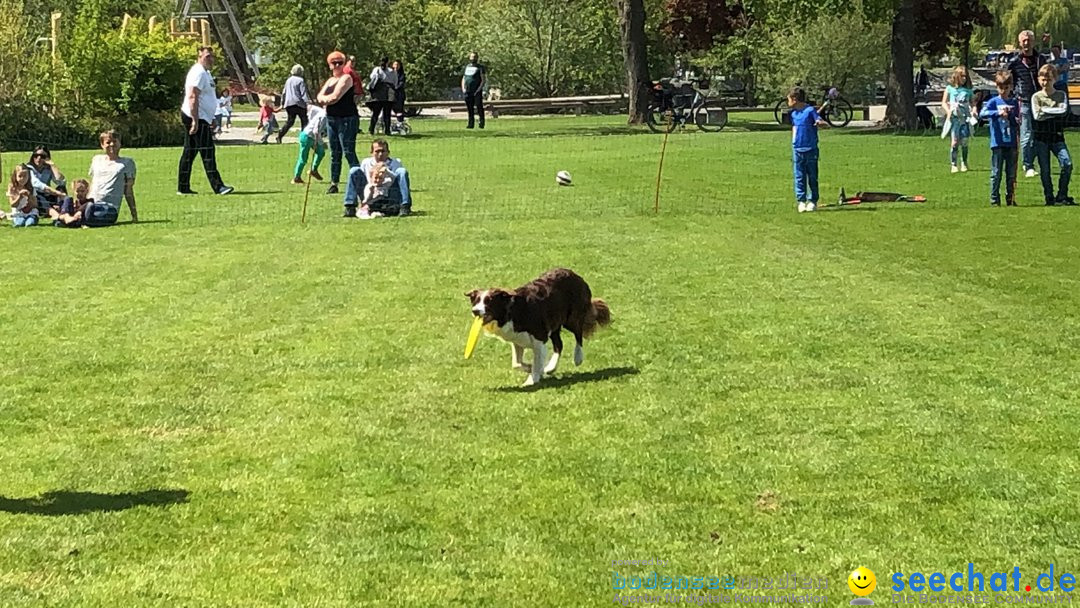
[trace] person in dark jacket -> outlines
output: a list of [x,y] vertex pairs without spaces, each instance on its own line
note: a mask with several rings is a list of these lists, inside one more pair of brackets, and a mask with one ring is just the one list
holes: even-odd
[[1047,63],[1047,57],[1040,54],[1034,46],[1034,33],[1028,29],[1020,33],[1018,37],[1020,52],[1007,66],[1012,75],[1016,95],[1019,99],[1021,119],[1019,133],[1020,154],[1026,178],[1030,178],[1036,175],[1034,167],[1035,148],[1032,133],[1033,118],[1031,98],[1040,88],[1038,81],[1038,74],[1041,67]]

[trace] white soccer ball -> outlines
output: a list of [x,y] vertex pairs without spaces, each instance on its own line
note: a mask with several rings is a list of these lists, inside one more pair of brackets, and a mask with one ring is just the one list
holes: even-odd
[[571,176],[569,172],[564,170],[560,170],[556,175],[556,181],[558,185],[567,186],[571,184],[572,180]]

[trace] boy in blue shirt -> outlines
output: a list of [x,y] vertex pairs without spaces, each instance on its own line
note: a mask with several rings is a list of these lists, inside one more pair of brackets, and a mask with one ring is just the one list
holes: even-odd
[[806,92],[800,87],[792,87],[786,99],[791,112],[794,182],[794,188],[798,206],[798,213],[815,211],[819,199],[818,176],[818,164],[819,156],[817,128],[829,126],[818,114],[815,108],[806,102]]
[[1017,146],[1020,114],[1018,100],[1012,96],[1012,72],[1005,70],[996,72],[995,81],[999,95],[992,98],[985,103],[980,113],[981,117],[989,121],[990,143],[992,156],[991,165],[990,193],[992,206],[1000,206],[1000,186],[1002,169],[1006,172],[1006,206],[1016,206],[1015,197],[1015,187],[1017,168]]

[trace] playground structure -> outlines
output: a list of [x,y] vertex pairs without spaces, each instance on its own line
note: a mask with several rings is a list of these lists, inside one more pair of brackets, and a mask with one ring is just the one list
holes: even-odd
[[[198,39],[201,45],[210,46],[212,39],[217,41],[229,68],[230,89],[237,95],[248,95],[253,103],[257,103],[257,93],[269,93],[256,86],[259,70],[228,0],[199,0],[203,5],[202,10],[195,10],[192,5],[193,0],[179,0],[178,7],[180,17],[170,17],[169,22],[169,35],[175,38],[184,37]],[[50,35],[37,38],[37,42],[49,42],[52,62],[60,61],[58,43],[61,36],[62,12],[52,12],[50,20]],[[152,33],[161,24],[158,16],[151,16],[148,21],[148,32]],[[133,17],[125,12],[120,30],[122,36],[127,31]],[[178,22],[187,24],[187,30],[177,29]]]
[[188,36],[201,38],[203,45],[210,45],[211,33],[219,45],[231,72],[231,83],[236,82],[241,93],[251,96],[251,102],[255,102],[253,87],[258,80],[259,70],[229,0],[177,0],[177,11],[181,20],[187,20],[189,27],[188,31],[178,31],[175,26],[175,18],[170,20],[170,34],[174,36]]

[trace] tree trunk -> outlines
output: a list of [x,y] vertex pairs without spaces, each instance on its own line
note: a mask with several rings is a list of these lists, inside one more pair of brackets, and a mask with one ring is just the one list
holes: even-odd
[[743,64],[744,76],[743,80],[744,88],[744,102],[747,107],[752,107],[756,106],[756,80],[753,65],[752,58],[748,49],[743,51]]
[[971,67],[970,56],[970,42],[971,44],[972,31],[969,29],[967,34],[964,39],[962,45],[962,57],[963,65],[968,73],[970,78]]
[[886,87],[886,111],[885,124],[904,130],[913,130],[917,128],[917,119],[915,110],[913,68],[914,60],[914,0],[899,0],[892,22],[891,54],[889,70]]
[[644,0],[614,0],[618,15],[625,70],[627,78],[627,91],[629,104],[628,117],[628,124],[640,124],[644,122],[650,94],[651,81],[648,70],[646,37],[645,36],[645,19]]

